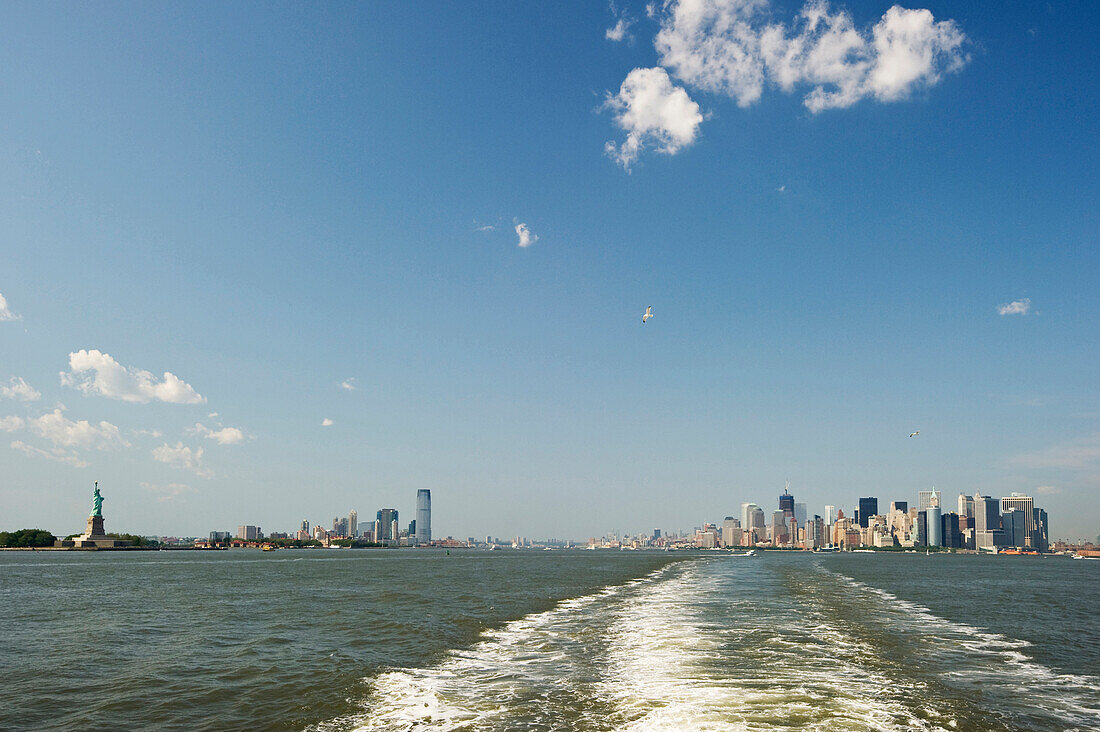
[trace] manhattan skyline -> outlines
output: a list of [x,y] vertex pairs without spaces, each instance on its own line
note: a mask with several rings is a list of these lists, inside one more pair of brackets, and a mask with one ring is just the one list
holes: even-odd
[[[532,8],[496,3],[420,9],[396,2],[356,6],[14,5],[0,31],[0,94],[7,122],[0,144],[3,265],[0,269],[0,529],[80,530],[92,481],[101,480],[113,529],[194,536],[245,522],[285,530],[301,517],[395,505],[411,519],[417,489],[432,490],[434,536],[588,536],[660,525],[687,528],[778,494],[788,479],[800,503],[854,507],[861,496],[914,501],[919,491],[1033,497],[1049,511],[1051,538],[1094,538],[1100,529],[1100,399],[1098,393],[1098,67],[1089,32],[1099,10],[1055,2],[1041,9],[908,4],[918,15],[901,17],[885,2],[714,4],[752,28],[748,68],[722,76],[698,72],[693,60],[738,49],[676,2],[647,15],[644,2]],[[838,72],[794,52],[796,42],[822,48],[830,36],[810,27],[813,8],[852,45]],[[887,56],[875,42],[904,20],[926,56]],[[779,36],[788,56],[769,56],[763,38]]]

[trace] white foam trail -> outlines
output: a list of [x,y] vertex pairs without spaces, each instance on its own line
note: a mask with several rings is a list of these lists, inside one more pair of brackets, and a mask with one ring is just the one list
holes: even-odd
[[[698,563],[678,577],[642,588],[622,603],[610,628],[612,659],[602,692],[616,704],[613,730],[682,730],[825,729],[908,730],[935,729],[914,716],[899,697],[914,691],[867,669],[846,645],[842,634],[820,617],[812,619],[784,608],[782,600],[750,580],[744,584],[721,563]],[[760,605],[749,601],[739,608],[737,598],[759,592],[768,595]]]
[[936,615],[930,609],[839,573],[830,572],[851,587],[879,599],[878,611],[890,616],[890,622],[932,646],[929,654],[948,661],[952,669],[943,675],[964,687],[981,688],[985,694],[997,693],[1008,699],[1026,699],[1029,706],[1040,708],[1070,725],[1083,725],[1082,729],[1100,729],[1100,678],[1086,675],[1060,674],[1038,662],[1021,650],[1030,647],[1031,643]]
[[[562,601],[549,611],[528,615],[482,635],[484,639],[469,649],[452,651],[443,663],[424,669],[402,669],[381,674],[372,681],[372,691],[364,713],[336,725],[361,730],[479,730],[493,727],[509,729],[555,718],[577,717],[577,708],[569,702],[591,697],[583,688],[597,676],[598,660],[590,653],[599,643],[599,635],[588,630],[600,604],[643,583],[654,582],[673,568],[673,564],[623,585],[607,587],[591,595]],[[576,729],[586,728],[582,719]]]

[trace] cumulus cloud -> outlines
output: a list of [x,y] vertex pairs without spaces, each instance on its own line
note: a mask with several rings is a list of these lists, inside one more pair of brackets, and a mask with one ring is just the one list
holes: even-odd
[[664,154],[674,154],[694,141],[703,118],[698,105],[690,97],[684,88],[674,85],[663,67],[636,68],[628,74],[617,94],[608,96],[604,107],[615,111],[615,121],[628,135],[620,145],[610,141],[605,144],[605,152],[628,171],[643,149],[650,147]]
[[1000,315],[1011,315],[1015,314],[1026,315],[1030,310],[1031,302],[1029,298],[1025,298],[998,306],[997,310]]
[[322,421],[321,426],[324,427],[332,426],[334,423],[332,419],[328,418],[324,418]]
[[152,457],[156,460],[174,467],[193,471],[196,475],[206,478],[211,477],[212,473],[202,465],[202,460],[204,452],[202,446],[194,450],[178,441],[176,446],[171,446],[166,443],[152,451]]
[[58,448],[77,448],[105,450],[131,446],[128,442],[122,438],[118,427],[106,421],[100,421],[96,426],[85,420],[73,421],[64,416],[60,408],[27,421],[27,427],[34,434],[48,441]]
[[13,312],[9,307],[5,297],[0,293],[0,322],[21,320],[21,316]]
[[81,350],[69,354],[70,372],[61,372],[61,384],[79,389],[86,395],[95,394],[124,401],[145,403],[153,401],[181,404],[196,404],[207,401],[188,384],[169,372],[164,372],[162,380],[158,380],[151,372],[121,365],[108,354],[95,350]]
[[[936,85],[944,74],[960,70],[970,58],[965,50],[967,38],[953,20],[936,21],[928,9],[906,9],[894,4],[871,28],[858,28],[847,10],[834,10],[826,0],[808,0],[791,23],[773,21],[776,14],[769,0],[669,0],[659,7],[651,5],[648,13],[660,24],[654,42],[661,68],[668,70],[675,79],[694,89],[728,97],[744,108],[758,102],[769,85],[788,93],[803,93],[803,104],[812,113],[848,107],[866,98],[888,103],[908,98],[914,91]],[[640,147],[629,138],[622,146],[636,154]],[[673,154],[682,145],[662,149]],[[694,140],[696,121],[687,140]]]
[[518,237],[518,246],[521,248],[527,248],[539,240],[539,237],[531,232],[526,223],[516,222],[514,229]]
[[187,431],[203,436],[207,439],[211,439],[223,445],[238,444],[244,441],[245,437],[243,431],[238,428],[232,427],[225,427],[218,425],[218,429],[214,429],[206,426],[201,423],[196,423],[194,427]]
[[18,431],[23,428],[25,423],[23,419],[17,416],[8,416],[6,417],[0,418],[0,430],[10,432]]
[[17,399],[24,401],[33,401],[39,399],[42,394],[32,387],[22,377],[12,377],[9,381],[7,385],[0,384],[0,397],[6,398]]
[[340,387],[345,390],[349,391],[353,391],[357,389],[356,383],[357,379],[354,377],[349,377],[340,383]]
[[80,468],[87,467],[88,463],[75,454],[58,448],[48,451],[38,447],[30,445],[17,439],[10,444],[12,448],[20,451],[30,456],[42,457],[76,467]]
[[179,483],[170,483],[162,485],[143,482],[139,485],[145,490],[156,495],[158,501],[163,502],[170,501],[179,496],[194,491],[191,487],[185,484]]

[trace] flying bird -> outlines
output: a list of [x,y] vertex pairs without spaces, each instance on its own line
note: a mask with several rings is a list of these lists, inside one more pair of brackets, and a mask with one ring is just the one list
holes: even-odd
[[647,306],[647,307],[642,320],[644,325],[647,320],[653,317],[652,306]]
[[917,431],[913,432],[908,435],[909,439],[917,436],[921,433],[918,429]]

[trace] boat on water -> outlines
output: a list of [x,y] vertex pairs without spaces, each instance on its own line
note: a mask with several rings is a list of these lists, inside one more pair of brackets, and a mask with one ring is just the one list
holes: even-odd
[[736,557],[753,557],[757,556],[757,552],[753,549],[746,552],[730,552],[729,556]]
[[819,547],[812,550],[816,553],[835,553],[839,551],[837,547],[833,546],[828,546],[824,547]]

